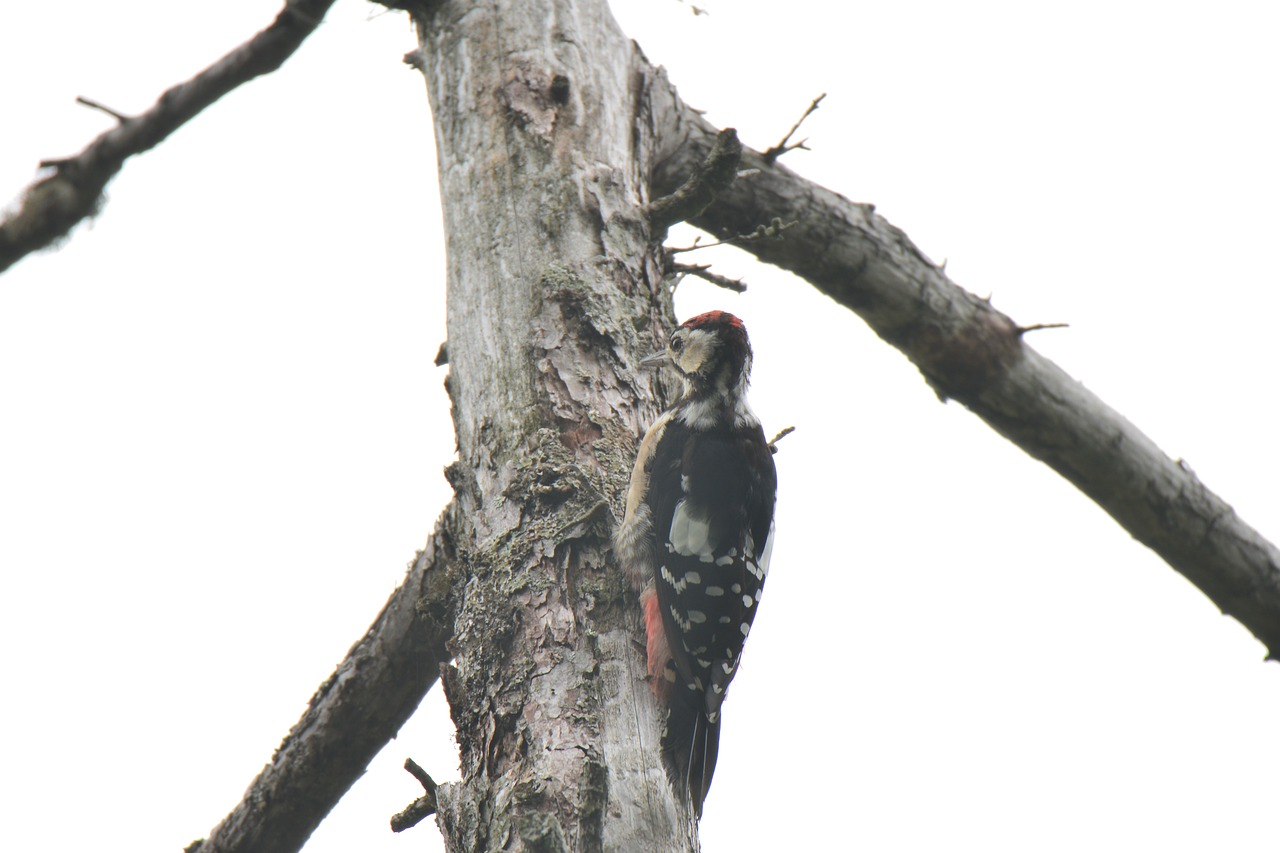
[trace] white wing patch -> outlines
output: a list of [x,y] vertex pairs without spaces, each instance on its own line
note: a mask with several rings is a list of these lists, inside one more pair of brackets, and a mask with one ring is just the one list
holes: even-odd
[[709,517],[700,519],[691,511],[687,499],[681,499],[675,506],[668,540],[670,549],[679,555],[696,557],[705,562],[712,562],[715,558],[715,542],[712,541]]
[[746,539],[746,545],[744,551],[744,557],[748,571],[762,584],[767,576],[773,547],[775,527],[772,522],[763,548],[758,560],[755,554],[755,544],[752,536],[748,533]]

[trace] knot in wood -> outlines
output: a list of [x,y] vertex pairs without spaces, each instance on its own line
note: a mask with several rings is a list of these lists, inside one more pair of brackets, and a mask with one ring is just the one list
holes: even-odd
[[977,307],[966,321],[948,328],[934,324],[922,325],[913,336],[908,351],[930,385],[941,399],[955,398],[963,401],[978,395],[1000,378],[1021,359],[1023,352],[1019,328],[1010,318],[984,304]]

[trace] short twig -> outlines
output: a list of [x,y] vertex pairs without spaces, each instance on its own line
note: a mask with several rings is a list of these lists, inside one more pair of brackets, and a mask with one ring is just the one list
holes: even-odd
[[736,176],[742,150],[742,146],[733,128],[727,128],[719,133],[715,143],[703,162],[685,182],[671,194],[658,199],[649,204],[646,211],[653,231],[661,235],[673,224],[696,217],[711,204],[719,193],[728,188]]
[[766,163],[772,165],[776,159],[790,150],[801,149],[809,150],[806,145],[807,139],[802,140],[798,143],[788,144],[790,139],[794,135],[806,118],[818,108],[821,101],[827,96],[825,92],[813,100],[807,109],[778,144],[763,152],[762,157]]
[[1059,328],[1068,328],[1070,324],[1064,323],[1048,323],[1044,324],[1035,324],[1027,326],[1021,326],[1017,327],[1017,334],[1020,336],[1032,331]]
[[798,220],[783,222],[779,217],[774,217],[768,225],[758,225],[750,234],[741,234],[733,238],[727,238],[721,241],[725,243],[738,243],[769,239],[780,239],[783,232],[798,224]]
[[[710,14],[708,10],[689,3],[690,8],[694,16],[706,16]],[[678,2],[685,3],[687,0],[678,0]]]
[[725,276],[712,272],[709,265],[687,264],[676,263],[672,265],[672,272],[696,276],[723,288],[740,293],[746,291],[747,285],[740,279],[731,279]]
[[756,240],[771,238],[780,238],[782,233],[798,224],[798,221],[784,222],[779,218],[775,217],[768,225],[758,225],[755,230],[749,233],[729,237],[710,243],[700,243],[700,237],[696,237],[692,246],[668,248],[667,252],[671,255],[724,245],[735,245]]
[[403,63],[421,72],[426,73],[426,59],[425,55],[420,48],[407,52],[402,58]]
[[796,428],[794,426],[790,426],[780,431],[768,444],[771,454],[775,454],[778,452],[777,443],[783,438],[794,432]]
[[[693,251],[705,247],[701,242],[701,235],[695,235],[693,243],[687,247],[666,247],[668,254],[672,255],[680,253]],[[718,245],[719,243],[706,244],[709,245]]]
[[404,769],[412,775],[422,785],[427,793],[434,797],[438,786],[427,772],[411,758],[407,758],[404,765]]
[[76,102],[82,105],[102,112],[116,119],[119,123],[123,124],[130,120],[130,117],[87,97],[77,95]]
[[412,803],[402,811],[393,816],[390,822],[392,831],[398,833],[411,828],[436,812],[437,804],[434,797],[423,796]]
[[423,785],[425,793],[402,811],[391,818],[391,827],[393,832],[401,832],[414,826],[436,812],[438,806],[436,797],[437,785],[427,772],[408,757],[403,767]]

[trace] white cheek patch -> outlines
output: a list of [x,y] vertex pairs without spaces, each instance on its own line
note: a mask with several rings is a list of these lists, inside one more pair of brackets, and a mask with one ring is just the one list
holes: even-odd
[[685,343],[680,352],[673,357],[678,369],[686,374],[693,373],[703,369],[715,351],[716,345],[715,336],[711,332],[699,329],[691,330],[685,339]]
[[672,551],[683,556],[694,556],[705,562],[712,562],[715,558],[715,544],[711,539],[710,518],[698,518],[690,511],[687,500],[682,500],[676,504],[669,534],[669,546]]

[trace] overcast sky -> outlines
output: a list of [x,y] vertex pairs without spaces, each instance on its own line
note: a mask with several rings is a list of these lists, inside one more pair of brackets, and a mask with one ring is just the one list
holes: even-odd
[[[9,658],[0,713],[4,731],[0,848],[180,850],[228,811],[398,581],[444,505],[454,437],[434,355],[445,335],[442,233],[425,85],[399,58],[416,45],[404,16],[345,0],[283,70],[227,97],[114,180],[103,213],[56,250],[29,258],[0,278],[0,634]],[[676,295],[679,316],[722,307],[745,318],[757,352],[753,402],[769,433],[795,424],[779,455],[778,536],[769,586],[726,711],[720,762],[702,826],[705,850],[1275,851],[1280,830],[1280,671],[1255,640],[1070,486],[954,404],[940,404],[911,365],[852,316],[797,280],[727,249],[704,258],[751,286],[740,296],[688,281]],[[882,212],[963,285],[1024,324],[1069,322],[1030,341],[1193,469],[1267,537],[1280,536],[1276,426],[1280,116],[1274,3],[997,3],[705,0],[708,17],[675,0],[614,0],[619,21],[694,105],[759,149],[776,142],[817,93],[829,95],[802,130],[814,151],[787,154],[788,166]],[[17,196],[41,159],[74,154],[112,121],[73,102],[78,94],[133,113],[267,24],[277,1],[72,3],[6,3],[0,13],[0,202]],[[307,852],[440,850],[434,824],[394,837],[386,820],[420,791],[399,765],[410,755],[441,780],[456,778],[456,747],[438,690],[311,839]]]

